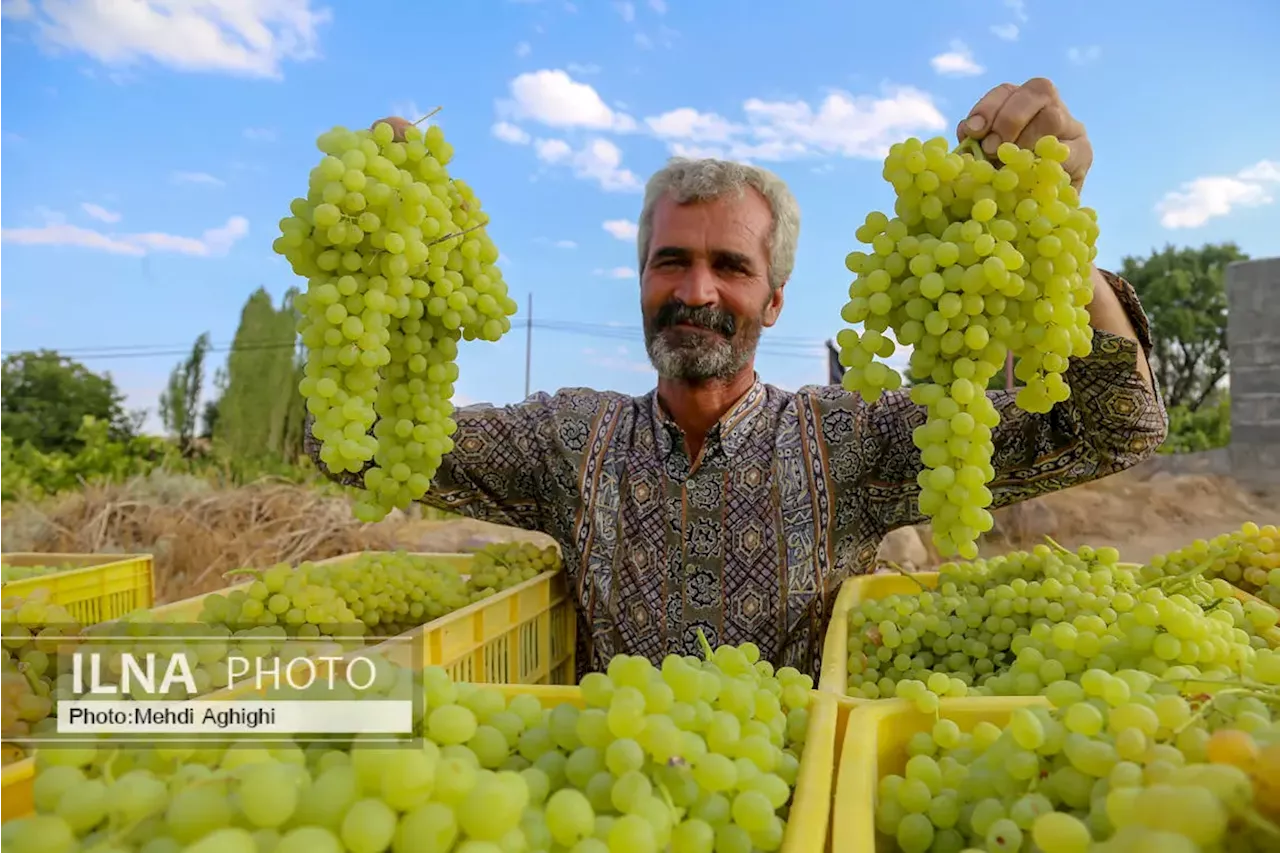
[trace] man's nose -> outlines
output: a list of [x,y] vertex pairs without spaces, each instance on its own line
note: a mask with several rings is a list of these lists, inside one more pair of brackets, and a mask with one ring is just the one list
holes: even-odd
[[715,275],[705,264],[696,263],[689,266],[685,274],[681,277],[674,294],[679,301],[692,307],[697,307],[711,304],[716,301],[717,293],[717,281]]

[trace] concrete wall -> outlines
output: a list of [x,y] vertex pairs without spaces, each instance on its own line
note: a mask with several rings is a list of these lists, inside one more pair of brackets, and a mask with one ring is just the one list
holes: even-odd
[[1145,479],[1160,473],[1178,476],[1187,475],[1233,476],[1233,466],[1229,448],[1224,447],[1205,451],[1185,453],[1157,453],[1132,469],[1133,476]]
[[1231,264],[1226,273],[1228,307],[1232,436],[1229,452],[1234,475],[1239,479],[1264,484],[1280,484],[1280,257]]

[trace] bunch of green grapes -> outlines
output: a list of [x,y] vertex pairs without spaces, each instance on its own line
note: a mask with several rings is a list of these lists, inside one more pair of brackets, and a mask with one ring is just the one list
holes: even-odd
[[6,583],[11,581],[22,580],[37,577],[42,577],[79,568],[74,566],[58,565],[41,565],[15,566],[3,563],[0,567],[0,580]]
[[282,563],[265,570],[241,570],[235,573],[254,576],[248,587],[205,597],[201,622],[225,625],[237,630],[249,626],[283,625],[289,635],[306,638],[325,637],[393,636],[453,612],[485,596],[525,580],[522,564],[516,564],[520,571],[496,571],[471,579],[449,562],[401,552],[387,553],[364,553],[350,560],[320,563],[304,562],[295,568]]
[[324,157],[311,172],[307,197],[293,200],[273,248],[288,259],[295,273],[308,279],[307,291],[295,303],[302,317],[299,330],[309,355],[300,389],[315,420],[313,435],[321,444],[320,457],[331,472],[366,472],[355,515],[363,521],[378,521],[394,507],[403,509],[424,496],[444,454],[452,449],[452,399],[459,339],[497,341],[507,332],[516,309],[497,265],[500,253],[485,231],[488,218],[471,188],[447,173],[454,152],[437,125],[423,133],[411,126],[399,142],[390,124],[380,123],[371,131],[335,128],[321,135],[317,144]]
[[992,430],[1000,420],[985,391],[1012,351],[1023,386],[1016,404],[1030,412],[1044,413],[1070,396],[1064,376],[1070,358],[1091,353],[1092,331],[1086,306],[1092,298],[1090,265],[1096,253],[1096,213],[1083,206],[1062,164],[1070,153],[1065,143],[1045,136],[1029,151],[1007,142],[998,147],[998,166],[990,163],[971,139],[952,152],[941,137],[924,142],[913,138],[891,147],[882,172],[897,194],[894,218],[871,212],[855,234],[872,252],[851,252],[845,263],[856,276],[841,318],[863,330],[843,329],[838,336],[845,388],[874,404],[885,390],[899,389],[903,378],[881,360],[894,354],[896,343],[911,347],[912,401],[928,408],[927,419],[913,434],[924,468],[919,477],[921,514],[931,518],[934,542],[944,556],[977,557],[976,537],[991,529]]
[[474,590],[486,595],[531,579],[546,572],[558,571],[563,567],[558,547],[552,546],[541,548],[529,542],[492,543],[475,553],[470,569],[469,584]]
[[64,644],[75,641],[81,629],[65,608],[53,602],[49,589],[37,589],[27,596],[12,596],[4,600],[0,621],[3,631],[0,676],[3,680],[2,713],[5,764],[23,755],[21,740],[31,735],[47,733],[53,726],[55,691],[59,671],[58,658]]
[[1058,680],[1047,687],[1048,706],[1028,705],[1013,711],[1002,726],[984,721],[962,728],[946,709],[919,721],[921,730],[907,744],[908,759],[902,773],[882,776],[876,794],[875,825],[881,838],[903,853],[973,849],[995,852],[1033,850],[1043,853],[1129,853],[1133,851],[1214,851],[1250,853],[1275,850],[1280,836],[1280,718],[1274,710],[1280,700],[1280,653],[1265,650],[1252,674],[1257,680],[1247,685],[1194,676],[1188,667],[1173,667],[1161,677],[1133,669],[1087,669],[1078,681]]
[[1207,577],[1219,577],[1275,606],[1280,608],[1280,528],[1273,524],[1261,526],[1248,521],[1237,531],[1215,537],[1211,540],[1197,540],[1184,548],[1152,558],[1144,572],[1150,576],[1165,575],[1202,574]]
[[427,669],[418,681],[389,676],[387,695],[400,695],[407,684],[425,694],[424,743],[418,749],[353,742],[276,747],[115,749],[86,747],[42,751],[37,758],[33,815],[4,824],[4,848],[15,853],[61,853],[107,843],[118,851],[221,853],[439,853],[554,853],[693,853],[773,851],[780,848],[806,733],[811,679],[787,667],[776,672],[749,646],[719,648],[705,660],[672,655],[656,668],[646,659],[621,656],[582,683],[582,705],[561,704],[546,709],[534,695],[512,695],[479,685],[455,683],[439,668]]
[[1115,549],[1082,547],[1076,553],[1042,544],[1029,552],[1017,552],[987,561],[943,565],[935,588],[862,602],[850,613],[848,694],[862,698],[906,697],[916,699],[922,710],[934,709],[941,698],[968,695],[1037,695],[1053,681],[1080,678],[1087,669],[1137,669],[1158,675],[1179,664],[1226,671],[1238,677],[1267,643],[1264,634],[1275,623],[1275,612],[1258,602],[1242,603],[1231,596],[1226,581],[1172,578],[1152,583],[1144,580],[1138,566],[1120,563]]

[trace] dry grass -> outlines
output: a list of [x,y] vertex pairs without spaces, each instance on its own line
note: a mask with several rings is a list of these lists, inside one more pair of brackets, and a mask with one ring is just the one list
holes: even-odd
[[303,486],[268,482],[236,489],[218,490],[191,478],[168,476],[136,480],[122,485],[94,486],[42,506],[24,505],[15,508],[4,520],[4,550],[89,553],[153,553],[158,602],[187,597],[224,586],[223,572],[242,567],[320,559],[354,551],[396,548],[399,519],[368,526],[355,521],[348,501]]

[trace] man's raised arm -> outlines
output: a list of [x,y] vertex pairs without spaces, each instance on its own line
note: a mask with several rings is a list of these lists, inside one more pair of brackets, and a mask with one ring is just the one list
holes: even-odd
[[[1126,470],[1151,455],[1167,436],[1167,417],[1145,359],[1151,348],[1149,325],[1130,284],[1110,273],[1099,272],[1096,299],[1090,307],[1095,329],[1092,354],[1070,361],[1065,376],[1072,396],[1046,414],[1031,414],[1015,406],[1015,392],[988,392],[1001,419],[992,431],[994,480],[988,485],[993,498],[990,510]],[[849,489],[865,489],[871,523],[882,533],[925,520],[918,508],[920,453],[911,440],[914,428],[925,423],[926,409],[913,403],[907,390],[886,393],[877,404],[868,406],[855,394],[814,401],[824,421],[838,419],[837,410],[853,408],[853,427],[830,448],[836,470],[847,470],[853,475],[834,485],[838,496]]]
[[[563,460],[556,437],[556,397],[537,392],[522,403],[506,406],[474,405],[458,409],[452,416],[458,427],[452,438],[455,448],[445,456],[421,503],[474,518],[545,533],[549,520],[548,506],[552,469]],[[307,418],[304,443],[306,452],[324,474],[343,485],[363,488],[363,473],[330,472],[320,458],[320,443],[312,437],[311,417]]]

